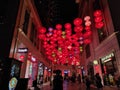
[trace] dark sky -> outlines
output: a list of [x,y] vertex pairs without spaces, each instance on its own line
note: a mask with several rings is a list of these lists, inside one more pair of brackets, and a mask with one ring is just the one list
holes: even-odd
[[75,0],[34,0],[36,6],[39,13],[39,15],[43,25],[44,26],[48,28],[49,27],[54,27],[57,23],[64,24],[68,22],[72,23],[70,22],[74,21],[72,20],[78,16],[78,6],[75,2]]

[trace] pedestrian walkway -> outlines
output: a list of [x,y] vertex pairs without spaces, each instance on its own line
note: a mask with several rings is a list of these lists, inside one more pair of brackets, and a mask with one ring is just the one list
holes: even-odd
[[[86,87],[84,83],[79,84],[78,82],[75,83],[64,81],[63,86],[63,90],[86,90]],[[48,82],[44,84],[40,87],[39,86],[40,90],[52,90],[52,87],[51,87],[49,82]],[[119,89],[115,86],[105,86],[104,85],[103,90],[120,90],[120,89]],[[90,90],[99,90],[97,88],[93,87],[92,86]]]

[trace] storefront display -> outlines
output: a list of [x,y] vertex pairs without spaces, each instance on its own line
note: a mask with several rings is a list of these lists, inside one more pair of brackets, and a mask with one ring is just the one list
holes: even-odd
[[10,89],[14,90],[16,87],[18,81],[20,77],[20,73],[21,67],[22,62],[19,61],[13,58],[0,58],[0,62],[2,66],[1,65],[0,78],[0,90],[12,90]]
[[115,66],[117,66],[115,58],[114,53],[110,53],[110,54],[100,59],[101,63],[102,73],[106,74],[110,74],[114,75],[115,71],[116,73],[117,67]]
[[[112,76],[113,78],[117,70],[117,66],[115,56],[113,52],[100,59],[101,65],[101,67],[103,75],[104,84],[107,85],[113,85],[113,81],[114,82],[111,78]],[[112,81],[112,82],[111,83],[111,81]]]

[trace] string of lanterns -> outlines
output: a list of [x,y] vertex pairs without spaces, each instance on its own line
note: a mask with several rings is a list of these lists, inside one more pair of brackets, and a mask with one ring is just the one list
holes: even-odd
[[91,42],[91,33],[92,35],[91,27],[91,23],[90,18],[91,17],[87,16],[84,18],[84,22],[81,18],[78,18],[74,19],[73,23],[73,27],[72,24],[68,23],[64,24],[64,28],[61,24],[57,24],[54,29],[50,27],[49,29],[48,27],[48,31],[45,27],[40,27],[39,29],[39,33],[38,37],[43,41],[43,46],[45,50],[45,53],[48,59],[50,60],[55,64],[65,64],[76,65],[80,65],[80,55],[83,51],[83,45],[88,44]]
[[102,12],[101,10],[95,10],[94,13],[94,18],[95,26],[97,29],[101,29],[104,25],[103,19]]

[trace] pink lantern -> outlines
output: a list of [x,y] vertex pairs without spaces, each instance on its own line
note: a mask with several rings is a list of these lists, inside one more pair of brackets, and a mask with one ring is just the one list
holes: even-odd
[[91,25],[91,21],[86,21],[85,24],[85,26],[90,26]]
[[90,16],[85,16],[84,21],[89,21],[90,20]]

